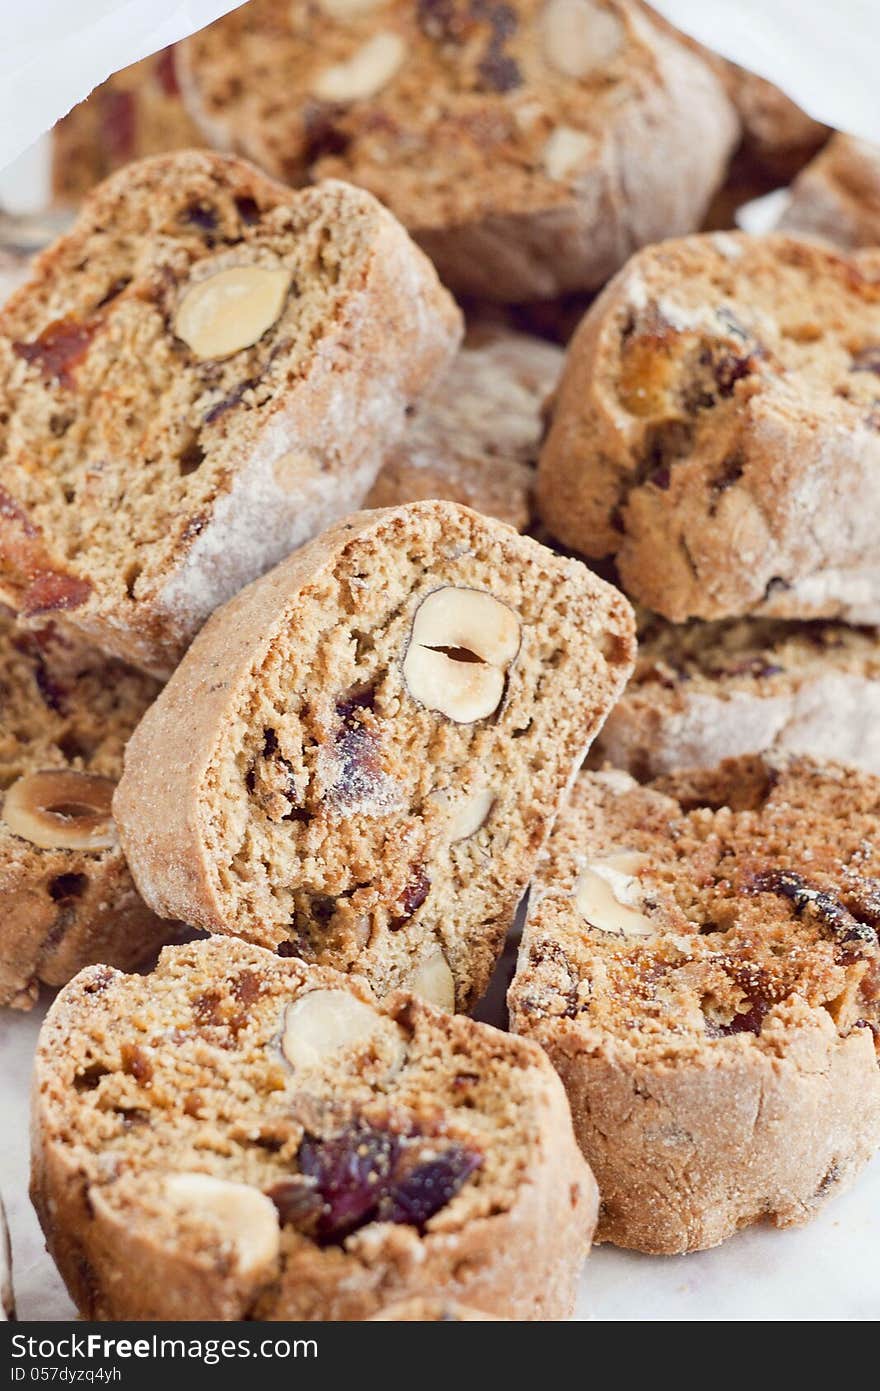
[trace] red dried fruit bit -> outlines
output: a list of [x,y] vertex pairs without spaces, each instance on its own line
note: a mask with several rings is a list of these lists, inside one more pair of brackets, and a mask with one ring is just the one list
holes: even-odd
[[157,54],[154,71],[156,79],[164,94],[170,97],[179,96],[180,91],[177,80],[174,56],[174,46],[172,45]]
[[97,323],[83,323],[70,316],[51,322],[33,342],[14,341],[12,345],[13,352],[27,363],[36,363],[45,381],[55,380],[67,389],[74,387],[72,372],[84,360],[98,327]]
[[412,877],[395,904],[398,912],[389,924],[392,930],[397,930],[410,920],[418,909],[427,899],[431,886],[431,881],[424,866],[411,866]]
[[141,1047],[136,1044],[124,1043],[121,1048],[121,1059],[123,1070],[144,1086],[153,1079],[153,1068],[149,1059]]
[[92,583],[75,576],[53,571],[47,571],[34,578],[25,592],[21,605],[21,613],[27,617],[32,617],[48,612],[69,610],[79,607],[86,602],[92,590]]
[[396,1137],[368,1126],[358,1126],[325,1141],[306,1134],[297,1153],[300,1173],[314,1180],[315,1188],[324,1204],[316,1225],[317,1235],[326,1240],[337,1241],[373,1217],[397,1159],[399,1144]]
[[14,523],[26,537],[34,537],[38,534],[38,530],[31,521],[25,511],[5,489],[0,488],[0,520]]
[[133,92],[108,89],[101,91],[101,104],[100,121],[101,135],[109,157],[114,164],[128,162],[134,154],[136,127],[136,106]]
[[483,1156],[476,1151],[454,1143],[436,1156],[417,1164],[403,1177],[396,1180],[391,1190],[380,1202],[378,1213],[379,1219],[423,1228],[432,1216],[445,1207],[460,1190],[466,1181],[483,1164]]

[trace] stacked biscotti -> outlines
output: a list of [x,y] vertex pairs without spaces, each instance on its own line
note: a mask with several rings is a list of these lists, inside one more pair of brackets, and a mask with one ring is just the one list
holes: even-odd
[[[796,236],[698,232],[714,194],[748,162],[792,175],[828,135],[778,93],[685,41],[636,0],[516,0],[512,3],[252,0],[180,47],[111,80],[58,129],[59,195],[83,201],[73,225],[40,256],[0,314],[0,888],[0,1001],[21,1007],[61,985],[40,1036],[34,1090],[32,1196],[51,1252],[82,1316],[100,1319],[548,1320],[569,1317],[591,1239],[666,1254],[714,1245],[749,1223],[802,1223],[857,1177],[880,1141],[880,562],[878,556],[880,285],[876,258]],[[506,1032],[471,1018],[486,999],[529,893]],[[866,242],[829,211],[840,244]],[[574,303],[586,311],[565,352]]]

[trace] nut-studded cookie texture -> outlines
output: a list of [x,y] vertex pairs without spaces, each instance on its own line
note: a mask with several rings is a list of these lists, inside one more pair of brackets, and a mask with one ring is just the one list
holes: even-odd
[[539,467],[536,503],[549,531],[568,546],[595,557],[614,555],[623,585],[634,598],[673,621],[757,615],[789,618],[840,618],[858,624],[880,620],[880,569],[876,537],[880,524],[878,374],[880,331],[880,277],[874,264],[792,237],[716,233],[667,242],[638,253],[590,309],[571,345]]
[[189,109],[211,144],[246,154],[275,175],[294,183],[327,175],[349,179],[381,197],[426,249],[446,282],[459,291],[509,301],[542,298],[602,284],[638,245],[697,229],[738,135],[738,120],[721,83],[705,62],[651,22],[645,10],[626,0],[391,0],[308,3],[302,0],[254,0],[180,46],[177,70]]
[[303,548],[213,616],[131,741],[114,809],[135,879],[154,909],[213,931],[236,933],[286,954],[364,974],[380,994],[403,984],[444,1007],[466,1009],[482,995],[545,836],[578,766],[633,666],[633,618],[626,600],[577,561],[564,559],[502,524],[450,503],[426,502],[354,516]]
[[680,773],[642,787],[620,770],[583,775],[555,830],[533,897],[510,999],[512,1028],[546,1047],[566,1086],[578,1138],[601,1187],[600,1239],[649,1252],[678,1252],[712,1246],[746,1225],[766,1219],[781,1227],[803,1222],[852,1181],[880,1142],[880,946],[880,779],[838,764],[745,757],[704,772]]
[[604,759],[644,780],[680,768],[713,767],[724,758],[776,750],[847,762],[880,775],[880,639],[875,629],[852,628],[839,623],[799,623],[765,619],[738,619],[677,625],[647,614],[640,624],[638,658],[633,676],[602,730],[590,757]]
[[168,937],[171,925],[159,921],[139,897],[126,867],[111,813],[111,798],[121,772],[124,743],[159,689],[158,683],[50,630],[34,633],[18,629],[11,614],[0,607],[0,946],[0,1004],[28,1008],[35,1000],[40,980],[57,987],[93,961],[109,961],[124,968],[137,964]]
[[818,236],[847,249],[877,247],[880,242],[880,146],[837,132],[821,152],[799,175],[792,186],[790,200],[778,224],[780,229],[798,234]]
[[259,947],[217,937],[164,951],[151,976],[126,976],[101,966],[86,970],[59,996],[44,1026],[35,1067],[33,1196],[50,1249],[83,1316],[100,1319],[365,1319],[392,1302],[438,1296],[503,1318],[567,1318],[598,1210],[595,1182],[575,1143],[563,1088],[540,1048],[398,992],[380,1007],[365,986],[332,971],[283,960]]
[[35,624],[48,617],[82,632],[105,650],[161,675],[170,669],[212,609],[322,528],[361,503],[412,402],[447,366],[459,341],[460,316],[429,263],[390,214],[366,193],[335,182],[294,194],[237,159],[186,151],[129,165],[90,195],[74,228],[38,259],[32,276],[0,313],[0,597]]
[[61,204],[76,203],[102,180],[131,160],[204,144],[199,131],[186,112],[176,79],[173,47],[167,48],[111,75],[56,124],[51,133],[52,196]]
[[556,386],[564,360],[562,348],[536,337],[499,328],[482,330],[473,343],[466,343],[438,387],[416,408],[404,436],[387,459],[364,505],[381,507],[434,498],[458,502],[524,530],[530,521],[535,469],[544,427],[544,406]]

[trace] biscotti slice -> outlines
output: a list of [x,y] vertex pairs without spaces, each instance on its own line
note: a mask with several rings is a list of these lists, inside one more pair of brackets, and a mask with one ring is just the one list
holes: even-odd
[[504,301],[535,299],[601,285],[638,245],[697,228],[738,134],[737,118],[720,82],[705,62],[655,26],[631,0],[520,0],[475,4],[470,0],[383,0],[379,3],[311,3],[307,0],[253,0],[187,41],[178,49],[178,76],[191,113],[212,145],[246,154],[276,176],[295,183],[331,174],[366,187],[390,207],[430,254],[445,282],[458,291]]
[[391,216],[367,194],[335,182],[294,194],[236,159],[187,151],[131,164],[90,195],[73,230],[38,258],[33,275],[0,313],[0,598],[37,623],[47,615],[81,631],[103,649],[154,672],[167,673],[213,608],[332,521],[360,504],[415,398],[445,369],[457,344],[461,317],[428,263]]
[[366,1319],[393,1301],[438,1296],[511,1319],[561,1319],[571,1313],[577,1276],[595,1224],[597,1197],[594,1181],[576,1146],[563,1088],[540,1048],[467,1019],[448,1015],[400,992],[380,1007],[365,986],[331,971],[284,960],[250,944],[215,938],[164,950],[156,970],[145,978],[92,967],[65,989],[50,1011],[38,1048],[34,1090],[32,1195],[50,1250],[82,1315],[95,1319]]
[[845,249],[876,247],[880,242],[880,146],[838,132],[792,184],[790,200],[779,221],[780,230],[821,237]]
[[597,1177],[603,1199],[598,1238],[644,1251],[670,1253],[712,1246],[748,1224],[767,1219],[779,1227],[802,1223],[851,1182],[880,1142],[880,946],[880,779],[838,764],[747,758],[641,786],[620,770],[583,775],[558,823],[537,881],[510,997],[511,1028],[545,1046],[567,1089],[579,1142]]
[[402,984],[446,1007],[468,1009],[483,993],[542,843],[575,771],[633,666],[633,616],[625,599],[575,561],[562,559],[504,525],[447,502],[425,502],[356,516],[332,529],[231,601],[206,626],[128,746],[125,773],[113,806],[135,880],[155,911],[213,931],[234,933],[281,952],[365,975],[380,995]]
[[850,257],[792,237],[717,233],[668,242],[638,253],[589,310],[570,347],[538,473],[537,503],[548,530],[565,544],[592,557],[614,556],[624,588],[636,599],[674,622],[755,614],[789,618],[836,618],[862,624],[880,621],[880,488],[880,420],[877,361],[880,338],[880,273]]
[[141,157],[199,146],[205,142],[184,107],[175,77],[173,45],[112,75],[54,125],[51,135],[51,173],[53,197],[61,203],[77,203],[99,182],[124,165]]
[[645,780],[680,768],[708,768],[728,757],[777,750],[851,763],[880,776],[880,640],[876,630],[851,628],[837,623],[790,623],[777,620],[741,619],[673,625],[651,615],[640,625],[637,667],[622,697],[609,716],[591,753]]
[[386,460],[364,505],[379,508],[432,498],[458,502],[524,530],[531,516],[531,494],[544,422],[543,407],[558,381],[564,359],[562,348],[533,336],[497,329],[483,331],[473,345],[464,345],[439,387],[417,407],[401,441]]
[[139,898],[126,866],[111,815],[111,796],[121,772],[125,741],[160,688],[155,681],[51,631],[32,633],[18,630],[11,615],[0,606],[0,1004],[29,1008],[36,998],[39,982],[62,985],[84,966],[98,960],[129,968],[145,958],[170,935],[171,924],[160,922]]

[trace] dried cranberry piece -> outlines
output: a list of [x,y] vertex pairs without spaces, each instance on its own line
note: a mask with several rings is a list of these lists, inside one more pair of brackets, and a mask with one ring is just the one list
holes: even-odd
[[180,91],[177,80],[174,59],[173,44],[158,54],[155,64],[155,77],[162,91],[167,97],[179,97]]
[[203,231],[210,232],[216,229],[218,219],[216,209],[204,204],[193,204],[187,207],[185,214],[187,222]]
[[399,1154],[399,1140],[388,1133],[366,1125],[359,1125],[325,1141],[306,1134],[297,1153],[300,1172],[315,1182],[315,1187],[323,1202],[323,1209],[315,1224],[318,1236],[326,1240],[339,1240],[372,1218],[384,1193]]
[[877,941],[877,934],[873,927],[857,918],[832,894],[809,885],[805,879],[795,871],[772,869],[756,874],[752,886],[754,891],[772,893],[791,900],[797,916],[807,910],[814,912],[840,943],[859,942],[874,946]]
[[402,892],[395,906],[399,911],[389,924],[391,930],[398,930],[408,922],[427,898],[431,887],[431,881],[424,866],[412,866],[412,877]]
[[84,359],[97,329],[97,323],[84,323],[70,317],[52,321],[32,342],[15,341],[12,345],[13,352],[27,363],[36,363],[45,381],[55,380],[67,389],[74,387],[72,372]]
[[115,164],[128,162],[133,157],[136,134],[136,104],[133,92],[105,89],[101,94],[100,128],[103,140],[111,161]]
[[259,207],[256,201],[253,197],[245,195],[237,197],[235,201],[236,208],[242,221],[247,225],[253,225],[259,221],[260,213]]
[[30,617],[49,612],[75,609],[87,601],[92,589],[90,582],[72,575],[48,571],[34,577],[23,597],[20,611],[26,616]]
[[462,1145],[453,1144],[441,1153],[416,1165],[404,1176],[396,1180],[388,1193],[380,1202],[378,1215],[381,1220],[408,1224],[421,1228],[458,1193],[466,1181],[483,1163],[483,1155]]

